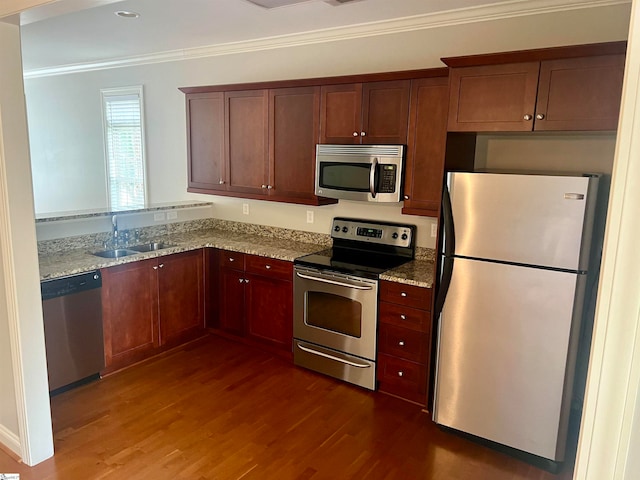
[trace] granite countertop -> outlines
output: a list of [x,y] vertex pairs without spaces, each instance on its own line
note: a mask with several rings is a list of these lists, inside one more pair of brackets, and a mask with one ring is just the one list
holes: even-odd
[[[94,248],[81,248],[39,255],[40,279],[47,280],[157,257],[207,247],[216,248],[288,261],[292,261],[300,256],[326,249],[326,245],[302,242],[248,233],[215,229],[211,228],[172,234],[161,238],[155,238],[154,241],[162,241],[173,246],[152,252],[138,253],[115,259],[98,257],[90,253],[103,249],[98,247]],[[417,259],[400,267],[387,272],[380,279],[431,288],[433,281],[433,261],[429,259]]]

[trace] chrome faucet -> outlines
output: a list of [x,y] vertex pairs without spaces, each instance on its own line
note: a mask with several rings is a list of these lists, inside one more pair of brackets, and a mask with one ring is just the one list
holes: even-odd
[[112,219],[112,243],[114,247],[118,247],[119,241],[119,234],[117,222],[117,216],[113,214]]

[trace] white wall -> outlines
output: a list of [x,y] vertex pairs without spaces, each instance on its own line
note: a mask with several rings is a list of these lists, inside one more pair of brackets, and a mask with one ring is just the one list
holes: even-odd
[[[3,392],[15,392],[15,401],[0,404],[0,434],[6,434],[0,441],[16,451],[28,465],[37,463],[54,454],[48,392],[42,311],[40,295],[33,201],[23,86],[21,77],[20,34],[19,26],[0,22],[0,137],[2,141],[0,148],[0,267],[4,289],[0,293],[0,336],[8,332],[9,348],[0,352],[0,388]],[[7,364],[7,350],[11,354]],[[14,389],[9,383],[13,379]]]
[[[81,205],[74,205],[73,209],[90,208],[105,201],[104,188],[97,187],[104,174],[99,92],[101,88],[143,84],[145,91],[149,200],[154,203],[198,198],[215,201],[215,217],[327,233],[331,218],[336,215],[383,218],[418,224],[418,245],[433,246],[433,239],[428,235],[432,219],[401,215],[398,206],[373,206],[345,202],[329,207],[313,207],[316,219],[313,225],[306,224],[306,207],[251,200],[251,215],[242,216],[241,199],[201,196],[186,193],[186,130],[184,96],[177,87],[316,77],[360,73],[441,67],[441,57],[626,39],[629,11],[628,4],[440,27],[410,32],[238,54],[25,80],[32,152],[36,208],[38,212],[59,211],[74,203],[67,195],[79,181],[76,171],[82,171],[91,186],[80,191]],[[65,171],[49,173],[51,167]]]

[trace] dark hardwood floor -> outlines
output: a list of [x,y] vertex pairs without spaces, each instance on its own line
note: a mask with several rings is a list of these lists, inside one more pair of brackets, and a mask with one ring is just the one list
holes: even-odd
[[367,391],[293,366],[279,357],[211,336],[155,359],[53,398],[51,404],[56,456],[31,469],[18,463],[0,450],[0,473],[21,473],[21,480],[160,479],[279,479],[356,479],[565,480],[571,478],[571,462],[560,475],[554,475],[493,450],[439,429],[419,407],[392,397]]

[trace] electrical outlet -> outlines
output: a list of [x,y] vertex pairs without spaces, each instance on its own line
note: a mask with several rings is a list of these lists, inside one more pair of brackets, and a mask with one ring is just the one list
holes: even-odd
[[242,206],[242,213],[245,215],[249,215],[249,204],[247,203],[243,203]]
[[314,212],[311,210],[307,210],[306,215],[306,222],[310,224],[314,223]]
[[431,225],[431,236],[432,238],[436,238],[437,237],[437,233],[438,227],[435,223]]
[[163,212],[157,212],[155,213],[154,214],[154,221],[164,221],[165,219],[165,213]]
[[178,219],[178,212],[176,211],[168,211],[166,215],[168,220]]

